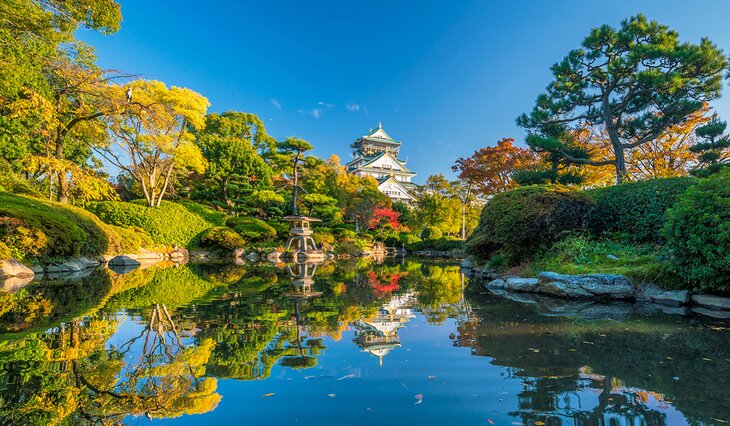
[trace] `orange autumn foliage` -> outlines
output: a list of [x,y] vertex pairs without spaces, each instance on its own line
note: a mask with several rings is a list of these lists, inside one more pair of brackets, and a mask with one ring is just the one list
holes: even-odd
[[514,138],[503,138],[493,147],[485,147],[475,151],[470,157],[457,159],[455,164],[451,169],[459,173],[458,177],[472,185],[476,194],[486,197],[493,194],[510,190],[517,186],[513,179],[513,175],[516,170],[525,169],[533,165],[537,160],[536,154],[528,149],[514,146]]

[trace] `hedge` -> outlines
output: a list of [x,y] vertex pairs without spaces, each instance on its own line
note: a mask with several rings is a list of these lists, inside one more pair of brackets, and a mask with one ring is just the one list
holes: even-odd
[[82,209],[67,205],[0,191],[0,240],[9,250],[12,256],[20,261],[38,262],[85,256],[94,256],[108,253],[113,254],[120,253],[122,248],[121,239],[116,231],[103,223],[94,215]]
[[667,240],[667,247],[671,250],[673,263],[677,274],[686,280],[690,286],[730,294],[730,170],[699,182],[696,186],[691,187],[667,213],[667,221],[662,233]]
[[657,179],[619,185],[586,191],[592,196],[596,203],[596,208],[589,221],[591,230],[596,236],[610,236],[611,238],[633,243],[651,243],[662,244],[666,241],[660,233],[666,221],[666,211],[674,205],[680,195],[697,182],[697,178],[680,177],[674,178]]
[[255,242],[263,242],[273,240],[277,235],[277,230],[262,220],[251,217],[235,217],[227,220],[225,225],[233,229],[248,241]]
[[438,239],[442,237],[442,231],[438,227],[432,226],[426,226],[422,231],[420,235],[420,238],[424,240],[428,240],[433,239],[433,240]]
[[87,208],[94,213],[105,223],[120,226],[132,226],[141,228],[146,231],[156,244],[169,245],[176,245],[184,247],[196,247],[199,243],[200,234],[214,224],[180,204],[164,201],[157,207],[148,207],[137,201],[131,202],[121,202],[105,201],[90,204]]
[[237,232],[230,228],[221,226],[222,227],[212,227],[202,233],[200,245],[204,247],[219,251],[232,251],[237,248],[241,248],[245,246],[245,240]]
[[555,185],[540,185],[523,187],[495,195],[483,208],[479,224],[467,241],[465,247],[467,252],[483,259],[488,259],[498,253],[506,257],[511,264],[517,264],[532,257],[536,252],[555,243],[571,232],[581,231],[585,228],[588,217],[595,208],[595,203],[592,198],[583,192],[573,188]]

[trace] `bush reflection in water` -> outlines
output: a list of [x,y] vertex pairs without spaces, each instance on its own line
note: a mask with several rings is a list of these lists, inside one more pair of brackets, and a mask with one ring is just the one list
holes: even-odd
[[[242,385],[247,381],[272,379],[272,369],[311,369],[328,356],[329,347],[357,349],[381,359],[393,351],[412,350],[399,334],[412,321],[425,320],[426,334],[442,340],[444,326],[451,341],[434,358],[469,348],[468,356],[522,384],[514,403],[493,403],[494,416],[526,424],[624,424],[717,423],[730,418],[730,403],[725,393],[730,387],[730,347],[725,322],[667,315],[656,309],[631,305],[593,305],[544,299],[516,300],[466,289],[467,284],[456,265],[406,260],[399,264],[374,264],[356,261],[310,267],[163,264],[122,274],[102,269],[75,280],[50,280],[34,283],[15,293],[0,293],[0,417],[3,423],[46,424],[120,423],[138,417],[175,418],[185,414],[214,413],[222,399],[218,380],[231,379]],[[459,394],[462,385],[455,379],[446,384],[443,393]],[[409,370],[408,374],[426,376],[429,372]],[[355,362],[373,362],[361,356]]]

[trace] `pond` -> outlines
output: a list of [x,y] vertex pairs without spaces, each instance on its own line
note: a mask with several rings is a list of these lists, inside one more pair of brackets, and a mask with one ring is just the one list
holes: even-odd
[[145,424],[149,422],[177,424],[344,424],[605,425],[725,424],[730,420],[730,323],[724,320],[683,315],[656,307],[567,303],[552,299],[513,300],[471,288],[456,265],[407,259],[396,263],[340,262],[315,266],[289,265],[158,265],[121,274],[101,269],[79,279],[37,281],[16,293],[0,293],[0,424]]

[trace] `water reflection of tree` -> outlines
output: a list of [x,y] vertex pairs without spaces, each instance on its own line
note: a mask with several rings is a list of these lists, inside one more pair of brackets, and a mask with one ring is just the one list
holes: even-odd
[[[531,422],[537,420],[550,424],[663,424],[667,421],[665,415],[647,404],[649,394],[660,405],[669,401],[691,421],[699,423],[712,423],[711,418],[728,419],[730,412],[723,390],[730,386],[730,365],[714,361],[728,358],[729,347],[722,332],[700,324],[696,319],[660,316],[637,317],[622,321],[599,321],[561,316],[538,315],[539,305],[510,302],[505,299],[490,297],[472,303],[476,308],[471,319],[458,322],[454,345],[470,347],[474,355],[491,357],[494,364],[505,366],[525,383],[524,391],[520,394],[519,407],[514,413]],[[565,406],[566,398],[572,403]],[[598,395],[596,399],[585,395]],[[576,395],[583,395],[581,402]]]
[[128,359],[137,360],[130,363],[125,362],[115,381],[97,381],[88,376],[80,361],[75,364],[74,371],[77,381],[94,394],[94,403],[84,408],[82,414],[91,421],[103,421],[110,418],[119,420],[126,415],[144,415],[150,418],[168,418],[188,414],[204,413],[213,410],[221,399],[216,392],[217,382],[215,378],[205,377],[207,363],[214,345],[212,340],[200,341],[196,346],[184,346],[176,326],[165,305],[157,304],[152,307],[149,320],[141,332],[116,348],[107,349],[108,362],[114,363]]

